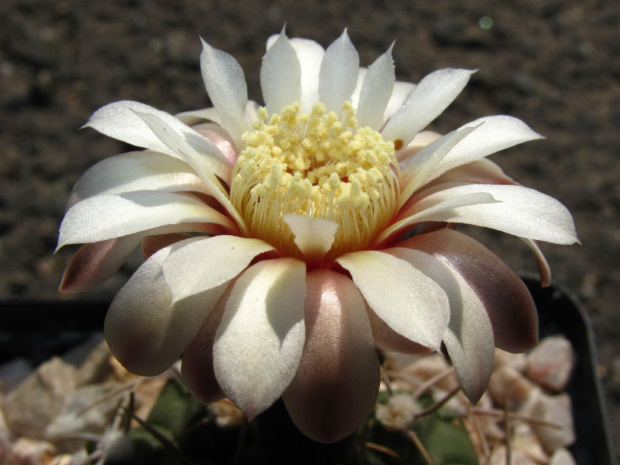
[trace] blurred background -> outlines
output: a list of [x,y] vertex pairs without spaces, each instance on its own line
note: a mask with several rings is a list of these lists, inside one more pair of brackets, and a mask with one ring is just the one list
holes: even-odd
[[[346,27],[365,67],[397,40],[393,51],[398,79],[416,82],[431,71],[446,67],[479,69],[455,103],[432,126],[443,133],[484,115],[509,114],[522,119],[547,139],[515,147],[492,157],[512,178],[561,200],[572,211],[583,246],[542,245],[553,270],[553,282],[567,288],[581,300],[593,322],[615,443],[620,442],[620,308],[620,221],[620,164],[618,160],[620,108],[620,3],[610,0],[525,0],[510,2],[435,0],[431,2],[397,1],[242,0],[234,2],[198,1],[160,1],[3,0],[0,4],[0,202],[0,298],[39,299],[111,298],[141,260],[135,255],[116,277],[88,295],[59,295],[57,289],[71,250],[53,253],[68,194],[80,174],[101,159],[130,149],[121,143],[80,127],[96,109],[114,100],[133,99],[172,113],[210,106],[199,71],[200,37],[235,56],[245,70],[250,97],[260,102],[259,69],[267,38],[287,26],[288,37],[309,37],[327,47]],[[536,264],[520,240],[488,231],[470,231],[517,270],[536,271]]]

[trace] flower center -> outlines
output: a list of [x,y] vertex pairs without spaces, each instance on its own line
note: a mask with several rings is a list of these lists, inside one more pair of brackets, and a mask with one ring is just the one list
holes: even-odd
[[396,210],[399,187],[399,173],[393,143],[384,141],[379,133],[368,127],[358,128],[351,104],[345,102],[340,116],[332,112],[326,113],[323,103],[316,103],[309,114],[299,112],[299,104],[295,103],[268,117],[266,109],[260,109],[252,131],[243,134],[245,145],[233,169],[231,192],[231,201],[244,218],[251,235],[270,243],[285,255],[303,258],[294,241],[295,236],[283,219],[284,215],[304,215],[333,221],[338,224],[333,245],[321,261],[328,262],[345,253],[365,248],[377,233],[388,225]]

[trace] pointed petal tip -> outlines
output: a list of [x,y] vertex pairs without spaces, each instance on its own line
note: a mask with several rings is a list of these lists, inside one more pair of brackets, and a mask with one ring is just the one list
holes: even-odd
[[231,136],[237,145],[241,145],[241,136],[249,127],[249,123],[246,118],[246,107],[248,102],[247,87],[244,72],[237,60],[229,54],[210,46],[207,42],[202,39],[203,48],[200,58],[200,65],[203,81],[210,99],[220,118],[223,127]]
[[95,287],[105,280],[103,279],[94,280],[91,276],[89,276],[79,270],[76,270],[72,260],[66,268],[59,286],[58,291],[62,293],[71,294],[75,294],[89,290]]
[[137,110],[133,108],[130,108],[130,111],[140,118],[142,120],[148,125],[147,121],[145,121],[145,117],[148,117],[150,114],[146,112]]
[[69,269],[67,268],[64,273],[60,284],[58,290],[59,292],[64,293],[70,294],[74,293],[78,293],[88,289],[89,287],[80,282],[75,276],[69,276]]
[[72,291],[70,287],[65,281],[64,275],[61,283],[58,288],[58,292],[65,293],[69,293],[78,292],[76,291]]
[[335,239],[335,234],[338,228],[338,224],[330,220],[302,215],[298,215],[289,214],[283,216],[283,221],[289,226],[295,237],[294,242],[306,258],[322,258],[331,248]]
[[283,27],[280,32],[280,33],[274,35],[276,36],[275,39],[271,45],[272,47],[272,45],[283,37],[288,40],[288,36],[286,34],[286,28],[287,24],[285,22],[283,26]]
[[[568,237],[565,241],[561,242],[557,242],[545,241],[547,242],[556,243],[562,245],[576,245],[583,246],[583,244],[579,238],[577,234],[576,228],[574,222],[574,218],[573,220],[572,229],[573,230],[568,232]],[[566,210],[572,219],[572,215],[571,215],[569,210],[567,208]]]
[[346,43],[349,44],[355,48],[352,42],[348,33],[348,28],[346,28],[342,31],[344,32],[335,40],[337,41],[342,40]]
[[[283,32],[278,35],[276,39],[263,57],[260,72],[260,82],[264,100],[267,109],[270,114],[278,113],[285,107],[293,102],[299,101],[301,97],[301,84],[302,72],[299,58],[295,50],[287,36]],[[282,74],[282,69],[287,69],[287,73]]]
[[253,399],[249,399],[248,403],[243,401],[247,399],[239,399],[233,400],[228,397],[243,413],[247,419],[248,423],[252,422],[255,418],[263,413],[269,409],[279,399],[275,399],[270,403],[257,406]]
[[199,36],[201,43],[203,47],[203,52],[204,50],[205,49],[212,49],[213,47],[206,41],[201,37],[203,36]]
[[445,70],[453,73],[466,74],[469,76],[471,76],[479,71],[479,69],[456,68],[454,68],[448,67],[450,68],[446,68],[440,69],[434,72],[442,72]]
[[[247,419],[248,423],[252,422],[255,418],[257,415],[257,413],[253,411],[244,411],[244,413]],[[262,413],[261,411],[260,413]]]
[[[486,383],[484,387],[485,388],[479,388],[472,390],[466,389],[462,386],[462,390],[465,395],[467,398],[471,403],[473,405],[477,404],[480,400],[486,389]],[[487,383],[488,385],[488,380]]]
[[344,102],[350,100],[356,88],[359,74],[359,53],[351,41],[346,30],[326,49],[326,51],[320,66],[319,77],[319,100],[325,104],[327,110],[339,113]]

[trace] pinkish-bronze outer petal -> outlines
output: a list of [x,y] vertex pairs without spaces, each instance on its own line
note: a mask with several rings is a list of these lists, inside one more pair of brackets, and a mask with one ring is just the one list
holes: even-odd
[[188,236],[180,233],[171,233],[167,234],[148,236],[142,240],[141,247],[142,252],[145,258],[148,258],[163,248],[180,241],[188,239]]
[[334,271],[322,269],[307,273],[307,294],[305,305],[306,338],[303,355],[296,376],[282,396],[294,424],[307,436],[316,441],[328,443],[337,441],[353,433],[365,420],[375,404],[380,380],[380,365],[373,342],[371,327],[366,315],[365,304],[360,292],[349,278]]
[[59,291],[64,292],[80,292],[96,286],[110,278],[120,267],[131,252],[140,244],[141,235],[130,235],[122,237],[82,245],[73,256],[66,268]]
[[538,319],[535,305],[529,292],[519,277],[500,259],[482,244],[463,234],[448,228],[436,232],[414,237],[398,244],[398,247],[407,247],[420,250],[432,254],[460,273],[480,298],[491,320],[496,347],[515,353],[527,351],[538,342]]
[[225,395],[221,389],[216,379],[213,366],[213,344],[215,335],[225,308],[225,304],[230,292],[231,286],[220,300],[203,325],[194,340],[192,341],[183,354],[181,372],[186,385],[192,394],[204,404],[209,404],[225,398]]

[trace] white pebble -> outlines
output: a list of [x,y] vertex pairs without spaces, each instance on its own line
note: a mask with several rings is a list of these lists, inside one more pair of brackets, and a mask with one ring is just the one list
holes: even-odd
[[512,367],[521,373],[525,372],[527,365],[527,358],[525,354],[521,353],[512,353],[496,348],[495,351],[494,365],[494,369],[496,369],[502,365],[508,365]]
[[528,356],[527,374],[530,379],[535,383],[554,392],[560,392],[564,390],[569,380],[575,361],[573,350],[571,344],[566,338],[559,336],[545,338]]
[[547,463],[549,459],[548,455],[543,449],[537,437],[530,426],[528,424],[516,422],[514,428],[512,438],[512,447],[535,462],[540,463]]
[[[489,461],[488,462],[489,465],[506,465],[506,448],[503,444],[494,449]],[[536,463],[524,455],[520,452],[511,449],[511,465],[537,465]]]
[[555,451],[550,460],[548,465],[576,465],[576,462],[572,455],[568,450],[564,448],[560,448]]
[[545,394],[539,389],[534,389],[531,398],[528,403],[524,408],[524,414],[528,415],[537,420],[555,425],[558,427],[547,426],[542,424],[532,423],[532,429],[536,434],[543,448],[548,454],[552,454],[557,449],[571,445],[575,440],[575,436],[571,406],[571,399],[567,394],[563,394],[552,396]]
[[506,407],[510,410],[517,410],[525,403],[533,387],[530,381],[526,378],[514,368],[508,365],[501,365],[492,375],[488,386],[488,390],[496,404],[502,408]]

